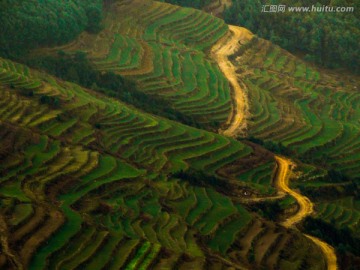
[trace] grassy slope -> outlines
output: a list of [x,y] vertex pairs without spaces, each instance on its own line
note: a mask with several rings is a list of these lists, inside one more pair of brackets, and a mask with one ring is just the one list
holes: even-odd
[[[206,268],[210,260],[214,262],[213,252],[220,251],[221,255],[239,264],[256,264],[268,267],[294,267],[311,261],[317,253],[312,246],[298,251],[297,247],[307,243],[303,238],[253,218],[243,208],[212,188],[193,187],[166,176],[172,172],[189,167],[213,173],[232,171],[228,176],[234,181],[245,180],[259,194],[268,192],[273,166],[273,160],[262,160],[260,164],[245,171],[239,162],[248,158],[252,151],[249,147],[218,135],[194,129],[141,112],[123,104],[45,75],[29,71],[26,67],[2,60],[0,72],[1,90],[1,120],[5,122],[3,138],[14,137],[13,125],[24,131],[24,137],[35,137],[33,141],[26,142],[11,156],[5,146],[4,154],[8,158],[2,168],[1,187],[10,229],[17,236],[14,243],[25,242],[21,250],[17,250],[22,261],[33,269],[46,265],[67,269],[93,267],[88,269],[146,266],[153,262],[156,268],[191,264]],[[189,115],[209,114],[207,118],[198,121],[225,121],[230,109],[230,101],[228,84],[216,66],[206,56],[206,50],[227,31],[225,25],[201,12],[148,1],[119,1],[116,10],[108,13],[105,22],[105,30],[98,35],[83,34],[75,41],[61,48],[47,50],[50,54],[60,49],[68,53],[85,50],[99,70],[112,71],[133,78],[146,93],[161,95],[170,101],[176,109]],[[354,146],[358,144],[352,139],[357,131],[357,94],[341,93],[334,95],[331,88],[314,93],[312,84],[321,84],[335,79],[327,73],[323,79],[319,73],[299,64],[284,52],[269,49],[260,57],[252,51],[243,53],[241,63],[244,72],[244,79],[253,100],[253,125],[250,133],[262,138],[282,141],[301,154],[333,140],[331,132],[348,119],[341,137],[349,136]],[[327,95],[343,103],[342,107],[321,105]],[[44,95],[52,97],[59,105],[40,104],[39,98]],[[356,159],[348,157],[352,171],[357,170]],[[327,110],[335,111],[337,122],[331,117],[326,118]],[[322,261],[318,261],[313,269],[321,268]],[[294,96],[297,100],[295,109],[291,106]],[[4,258],[0,256],[0,266],[5,265]],[[165,255],[159,255],[159,249],[166,250]],[[270,244],[263,248],[264,239]],[[295,116],[293,124],[288,116]],[[286,81],[281,73],[287,74]],[[117,254],[114,260],[110,254]]]
[[[265,40],[255,38],[234,57],[234,61],[240,70],[239,75],[247,86],[251,104],[252,116],[250,120],[249,134],[267,141],[280,142],[294,152],[294,156],[314,165],[319,168],[309,166],[303,169],[303,174],[298,185],[316,189],[323,187],[332,188],[340,194],[346,194],[341,183],[330,183],[326,181],[315,181],[326,175],[320,168],[332,169],[344,174],[350,179],[358,179],[360,175],[360,149],[359,136],[360,128],[359,123],[360,111],[359,78],[352,75],[340,74],[330,71],[317,69],[307,64],[278,47]],[[316,208],[316,216],[328,222],[335,221],[337,227],[342,228],[346,227],[359,234],[357,201],[354,197],[347,197],[337,201],[322,198]],[[341,182],[341,179],[335,179],[336,182]],[[348,192],[346,196],[353,196]]]
[[[126,267],[154,265],[155,269],[174,264],[186,266],[189,262],[205,268],[207,263],[218,261],[214,257],[215,252],[221,251],[224,258],[237,251],[237,245],[230,245],[242,240],[255,220],[243,207],[211,187],[195,187],[167,176],[172,172],[189,167],[214,173],[226,165],[234,164],[251,153],[251,148],[231,139],[149,115],[119,102],[84,89],[77,86],[31,70],[24,66],[1,59],[0,93],[2,105],[0,114],[2,163],[0,169],[2,216],[6,217],[8,242],[17,258],[28,269],[41,269],[47,266],[62,269],[93,269]],[[310,245],[308,250],[296,257],[301,261],[313,260],[314,247]],[[290,233],[295,242],[286,246],[292,250],[299,241],[307,241],[295,233]],[[278,263],[285,263],[290,258],[274,255],[271,250],[266,254],[275,256]],[[250,255],[246,252],[237,263],[246,264]],[[0,256],[1,267],[11,267],[4,256]],[[278,233],[268,229],[269,237]],[[266,265],[268,261],[264,260],[256,263]],[[280,235],[286,235],[290,232],[282,230]],[[275,225],[263,223],[264,228]],[[261,245],[260,241],[253,245]],[[274,162],[269,159],[264,162]]]
[[327,71],[321,71],[307,65],[278,47],[262,39],[254,39],[245,50],[240,51],[236,61],[239,68],[244,71],[241,77],[247,85],[249,94],[252,104],[252,116],[249,131],[250,135],[266,140],[283,143],[287,147],[295,152],[297,156],[307,159],[316,163],[335,168],[339,170],[353,178],[360,176],[360,168],[358,160],[360,149],[358,141],[360,108],[360,96],[358,92],[358,78],[346,75],[341,76]]
[[134,80],[140,90],[149,95],[158,95],[170,103],[173,108],[188,116],[194,117],[199,123],[221,125],[227,122],[228,116],[231,109],[231,101],[229,84],[214,62],[207,57],[206,53],[217,40],[227,33],[228,27],[223,21],[198,10],[189,8],[182,8],[168,4],[154,1],[116,1],[105,14],[104,23],[104,30],[94,36],[85,32],[78,39],[64,46],[42,50],[34,55],[55,54],[60,50],[70,54],[80,51],[85,52],[97,70],[116,73]]

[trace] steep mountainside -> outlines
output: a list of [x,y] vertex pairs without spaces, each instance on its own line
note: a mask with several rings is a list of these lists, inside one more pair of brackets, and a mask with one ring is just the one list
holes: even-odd
[[[233,170],[236,165],[239,173],[250,174],[252,169],[242,168],[241,159],[250,159],[253,149],[234,140],[145,114],[120,102],[101,96],[80,87],[31,70],[24,66],[1,59],[1,151],[3,161],[1,165],[2,245],[4,253],[0,258],[1,267],[19,269],[55,269],[117,269],[122,266],[132,269],[133,265],[146,268],[150,263],[153,269],[161,269],[176,265],[181,268],[190,264],[207,270],[209,265],[245,267],[248,263],[262,265],[312,264],[320,252],[312,242],[297,232],[290,231],[252,215],[231,197],[244,192],[254,192],[232,176],[219,175],[210,183],[194,183],[190,175],[181,179],[171,175],[181,170],[193,170],[206,172],[207,178],[230,165]],[[271,155],[262,160],[271,176],[274,161]],[[321,269],[322,261],[318,261],[316,269]],[[298,245],[308,248],[298,250]],[[296,253],[296,262],[292,259]]]
[[[9,1],[0,4],[2,8],[0,21],[6,22],[6,31],[1,33],[0,54],[19,60],[0,59],[0,269],[260,269],[349,269],[360,264],[360,111],[359,76],[319,68],[306,62],[244,28],[227,24],[219,18],[229,1],[193,1],[192,5],[206,6],[207,12],[151,0],[61,1],[46,0],[40,9],[35,8],[42,1],[26,0],[23,5]],[[29,44],[23,44],[23,52],[17,45],[23,33],[28,33]],[[12,31],[27,22],[30,26],[19,29],[12,43],[8,41]],[[47,26],[44,22],[45,13],[51,17]]]

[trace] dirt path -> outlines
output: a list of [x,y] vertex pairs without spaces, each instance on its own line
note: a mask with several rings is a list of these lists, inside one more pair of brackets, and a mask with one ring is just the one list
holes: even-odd
[[[233,97],[234,107],[231,114],[228,119],[228,129],[218,131],[227,137],[235,137],[245,132],[246,128],[246,119],[249,113],[248,111],[249,107],[248,99],[246,91],[241,85],[240,81],[236,73],[236,68],[229,59],[229,56],[233,55],[239,48],[242,44],[250,40],[253,35],[250,31],[244,28],[229,25],[230,33],[221,39],[211,48],[211,57],[216,60],[220,68],[232,86],[233,91],[232,95]],[[288,228],[293,226],[301,221],[307,216],[313,213],[313,203],[305,196],[289,188],[289,180],[292,168],[295,164],[290,160],[279,156],[274,156],[278,165],[278,170],[275,185],[279,192],[278,196],[282,196],[283,194],[287,194],[295,198],[299,206],[299,209],[296,214],[290,217],[281,224]],[[326,259],[328,270],[337,270],[337,258],[334,250],[330,245],[315,237],[305,234],[305,236],[313,241],[322,251]]]
[[218,41],[211,49],[211,55],[216,61],[231,85],[233,90],[233,95],[234,107],[228,121],[229,126],[226,130],[220,131],[224,136],[234,137],[245,132],[246,128],[246,118],[248,114],[248,98],[245,89],[242,88],[236,73],[236,68],[228,58],[237,51],[242,44],[250,40],[253,35],[250,31],[244,28],[229,25],[230,33]]
[[321,248],[322,251],[326,258],[328,270],[337,270],[337,260],[335,252],[333,247],[317,238],[309,235],[305,234],[306,237],[310,239],[317,245]]
[[[313,204],[310,199],[293,190],[288,186],[289,182],[289,177],[291,172],[291,168],[295,165],[289,160],[282,157],[276,156],[275,158],[278,164],[279,168],[276,185],[278,189],[290,195],[295,198],[298,203],[299,207],[299,211],[293,216],[287,219],[287,220],[281,224],[286,227],[291,227],[302,220],[307,216],[313,213]],[[305,236],[313,241],[316,245],[320,247],[326,259],[327,265],[328,270],[337,270],[337,260],[335,252],[333,247],[319,239],[315,237],[305,234]]]
[[298,203],[299,207],[299,211],[293,216],[287,219],[287,220],[281,224],[286,227],[290,227],[294,225],[302,220],[307,216],[313,213],[313,204],[307,197],[300,194],[294,191],[288,186],[289,182],[289,178],[291,170],[291,167],[295,165],[290,160],[277,156],[275,156],[276,160],[278,164],[279,168],[276,185],[279,190],[286,193],[295,198]]

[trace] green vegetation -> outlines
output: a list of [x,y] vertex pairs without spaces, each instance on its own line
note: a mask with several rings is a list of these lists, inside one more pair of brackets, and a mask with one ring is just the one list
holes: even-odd
[[[312,1],[275,0],[270,2],[261,0],[233,0],[232,6],[226,9],[224,18],[227,23],[243,26],[251,30],[260,37],[270,40],[283,48],[295,53],[301,52],[301,54],[305,55],[305,59],[315,62],[323,66],[334,68],[344,67],[348,69],[352,72],[359,73],[360,60],[360,50],[358,44],[360,43],[359,16],[359,11],[360,7],[358,1],[346,0],[336,1],[332,0]],[[261,12],[263,5],[268,5],[266,9],[270,9],[270,5],[279,5],[309,7],[315,6],[316,7],[328,6],[337,7],[354,7],[354,12],[349,13],[317,12],[278,12],[274,13],[268,12]]]
[[273,194],[275,191],[273,187],[272,188],[272,183],[274,176],[275,168],[275,164],[273,163],[268,163],[262,164],[260,163],[255,167],[242,174],[238,177],[238,179],[259,190],[264,194]]
[[[246,44],[241,40],[239,47],[229,59],[235,68],[236,76],[250,103],[245,125],[243,138],[231,138],[218,134],[231,123],[234,110],[234,94],[228,81],[212,57],[212,45],[228,42],[231,34],[227,25],[221,20],[198,10],[150,0],[86,1],[45,1],[27,0],[22,5],[6,1],[1,4],[1,20],[9,31],[0,34],[1,55],[19,59],[31,67],[0,58],[0,240],[0,269],[171,269],[326,269],[320,249],[300,231],[305,231],[329,241],[338,251],[340,267],[355,263],[359,254],[357,241],[359,236],[360,110],[357,76],[314,68],[278,47],[256,36]],[[305,194],[314,204],[314,211],[309,219],[296,225],[299,231],[278,225],[299,210],[296,199],[277,190],[280,177],[285,181],[288,175],[291,188]],[[185,5],[200,8],[207,5],[220,10],[224,3],[205,1],[181,1]],[[332,57],[340,64],[348,63],[349,54],[339,60],[335,51],[314,59],[324,64]],[[309,57],[320,45],[314,41],[304,40],[297,49],[309,44]],[[246,8],[236,19],[249,17],[254,12]],[[354,46],[346,36],[340,50]],[[280,155],[293,161],[285,166],[279,160]],[[27,43],[18,45],[21,35],[26,36]],[[278,26],[274,26],[273,38],[278,37]],[[256,26],[264,27],[273,17]],[[311,28],[315,22],[306,17]],[[10,41],[15,26],[18,30]],[[240,6],[252,4],[244,0]],[[327,235],[334,235],[330,242]],[[354,24],[352,18],[346,24]]]
[[360,206],[360,202],[352,197],[345,197],[344,199],[336,200],[338,201],[319,203],[317,206],[317,216],[320,218],[341,228],[349,228],[357,234],[359,233]]
[[328,71],[321,71],[306,64],[302,61],[267,41],[255,37],[234,56],[232,61],[242,70],[241,77],[247,87],[251,104],[249,124],[249,140],[261,145],[273,152],[298,158],[305,163],[321,166],[332,174],[332,183],[336,177],[338,182],[359,178],[360,174],[359,151],[359,131],[360,102],[356,76],[334,74]]
[[18,57],[25,54],[28,50],[42,46],[55,45],[68,42],[73,39],[83,31],[96,32],[101,29],[102,7],[102,0],[76,0],[64,1],[48,0],[44,1],[34,0],[16,1],[6,0],[1,2],[0,7],[0,23],[4,30],[0,34],[0,56],[5,56]]
[[[0,168],[2,204],[1,217],[6,217],[6,224],[12,236],[8,240],[10,245],[17,248],[17,261],[29,269],[59,268],[114,269],[120,267],[145,269],[150,265],[156,269],[172,264],[176,258],[187,257],[176,262],[185,266],[189,261],[203,269],[204,262],[211,263],[216,252],[220,251],[226,259],[230,255],[230,251],[251,233],[250,228],[256,219],[244,208],[219,191],[227,187],[234,195],[240,186],[230,187],[231,183],[206,181],[207,187],[193,187],[187,173],[177,179],[176,171],[196,171],[199,178],[208,173],[208,179],[224,179],[216,171],[225,171],[230,165],[234,170],[234,164],[252,153],[252,149],[235,140],[143,113],[120,102],[84,89],[78,86],[29,69],[24,66],[2,59],[0,64],[3,68],[0,90],[2,109],[0,113],[1,133],[1,153],[6,153]],[[307,257],[300,256],[302,261],[313,260],[313,248],[310,244]],[[279,257],[270,248],[267,254],[276,257],[279,262],[286,261],[287,257]],[[3,255],[0,259],[1,267],[8,267],[10,263]],[[293,250],[294,245],[290,244],[285,247]],[[247,252],[241,256],[247,261]],[[269,164],[274,162],[269,155]],[[206,245],[200,247],[199,240]],[[276,233],[269,229],[269,235]],[[299,236],[293,232],[294,239]],[[239,169],[239,174],[245,173]]]
[[[130,2],[118,1],[114,7],[104,14],[103,30],[94,36],[85,32],[75,40],[63,46],[47,49],[36,50],[27,57],[26,62],[32,66],[43,69],[57,76],[96,90],[107,88],[117,91],[110,94],[146,110],[193,126],[216,130],[225,124],[231,110],[231,90],[228,82],[217,66],[210,58],[207,53],[211,46],[227,33],[228,27],[223,21],[198,10],[189,8],[180,8],[173,5],[151,1],[134,1]],[[113,83],[120,80],[129,81],[135,84],[137,91],[132,91],[135,87],[124,93],[119,93],[119,84]],[[116,80],[115,75],[122,77]],[[142,101],[138,102],[138,96]],[[109,81],[114,84],[109,85]]]
[[191,7],[199,9],[201,9],[207,5],[211,3],[211,0],[165,0],[163,1],[171,4],[178,5],[186,7]]
[[[169,102],[162,97],[155,95],[150,96],[140,90],[133,80],[124,77],[111,71],[104,73],[93,68],[92,64],[86,57],[84,53],[79,52],[74,55],[66,55],[62,52],[59,52],[59,57],[55,58],[50,56],[28,60],[28,64],[42,69],[62,79],[73,82],[120,100],[150,113],[183,123],[194,127],[211,130],[215,130],[221,123],[216,121],[205,123],[199,123],[195,116],[188,116],[173,108]],[[43,102],[51,102],[47,96]]]
[[304,224],[305,229],[309,232],[316,236],[321,238],[326,239],[327,242],[336,247],[337,251],[340,253],[347,253],[349,252],[357,256],[360,254],[359,237],[354,235],[350,230],[346,229],[337,229],[334,225],[330,223],[326,223],[319,219],[311,218],[307,218]]

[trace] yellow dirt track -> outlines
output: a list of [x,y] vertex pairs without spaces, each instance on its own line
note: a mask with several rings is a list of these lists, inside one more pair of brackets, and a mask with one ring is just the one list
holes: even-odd
[[309,235],[305,234],[306,237],[310,239],[317,245],[321,248],[322,251],[326,258],[327,264],[327,269],[330,270],[337,270],[337,260],[335,252],[333,247],[317,238]]
[[[299,209],[297,213],[282,223],[282,225],[286,227],[290,227],[301,221],[304,218],[312,213],[313,213],[313,204],[310,199],[293,190],[288,186],[289,182],[289,178],[291,171],[291,167],[295,165],[289,160],[279,156],[275,156],[275,158],[279,167],[278,172],[276,185],[278,189],[290,195],[295,198],[299,206]],[[334,249],[330,245],[315,237],[305,234],[305,236],[313,241],[316,245],[320,247],[326,259],[327,265],[327,270],[337,270],[337,260],[336,255]]]
[[287,219],[287,220],[281,224],[286,227],[290,227],[299,222],[304,218],[312,213],[313,213],[313,204],[307,197],[300,194],[290,189],[288,185],[289,183],[289,179],[291,168],[293,164],[290,160],[277,156],[275,157],[279,167],[276,186],[279,190],[284,192],[295,198],[298,203],[299,207],[299,211],[293,216]]
[[[227,137],[235,137],[243,133],[246,129],[246,119],[248,115],[249,104],[247,94],[241,85],[236,73],[236,68],[229,59],[229,56],[233,55],[239,48],[243,44],[249,41],[254,36],[251,32],[245,28],[229,25],[230,33],[219,40],[211,49],[211,56],[218,64],[221,70],[231,84],[233,91],[233,99],[234,107],[228,119],[228,129],[218,131]],[[299,210],[295,214],[284,221],[282,225],[288,228],[293,226],[301,221],[307,216],[313,213],[314,206],[310,199],[289,188],[289,180],[292,168],[295,164],[290,160],[279,156],[274,156],[278,165],[278,170],[275,182],[276,187],[280,193],[278,197],[285,193],[295,198],[299,206]],[[334,249],[328,244],[315,237],[305,234],[305,236],[314,242],[322,251],[326,260],[328,270],[337,270],[337,259]]]
[[233,89],[233,93],[234,107],[228,121],[229,125],[227,129],[221,132],[224,136],[235,137],[245,131],[246,127],[246,117],[248,114],[248,98],[244,88],[242,88],[236,73],[236,67],[231,62],[228,57],[235,53],[238,50],[242,43],[249,41],[254,35],[248,30],[245,28],[229,25],[230,33],[218,41],[211,49],[211,56],[215,59],[223,73],[230,83]]

